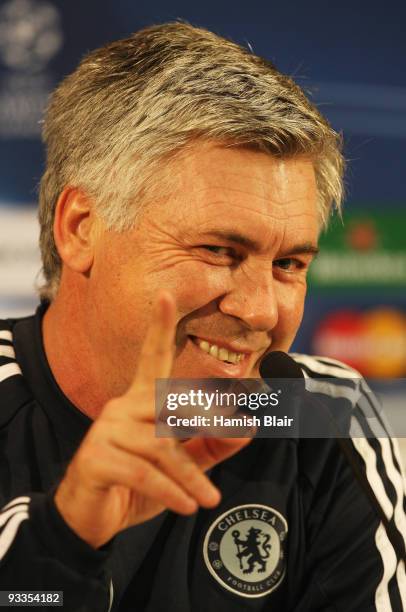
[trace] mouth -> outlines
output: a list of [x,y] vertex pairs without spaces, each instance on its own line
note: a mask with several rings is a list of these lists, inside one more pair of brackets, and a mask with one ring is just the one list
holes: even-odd
[[221,362],[228,364],[236,365],[248,358],[252,351],[239,351],[233,350],[228,344],[221,342],[213,343],[206,339],[195,336],[189,336],[193,343],[203,352],[211,356]]

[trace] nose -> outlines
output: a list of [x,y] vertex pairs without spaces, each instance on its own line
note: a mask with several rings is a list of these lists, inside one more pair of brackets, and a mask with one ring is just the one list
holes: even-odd
[[267,332],[273,329],[276,325],[278,321],[278,304],[273,276],[271,271],[267,270],[263,272],[257,271],[256,275],[251,273],[249,279],[247,276],[236,278],[233,288],[226,294],[222,298],[219,303],[219,308],[222,313],[238,318],[245,323],[246,326],[255,331],[260,331]]

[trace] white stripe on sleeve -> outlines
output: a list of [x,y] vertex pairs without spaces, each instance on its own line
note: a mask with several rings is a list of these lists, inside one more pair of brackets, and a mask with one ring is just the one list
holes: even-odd
[[1,509],[1,512],[17,504],[25,503],[28,504],[31,500],[32,499],[28,496],[22,496],[15,498],[12,500]]
[[28,504],[19,504],[15,506],[14,506],[7,510],[1,513],[0,518],[0,527],[2,527],[8,521],[10,517],[19,512],[28,510]]
[[394,486],[396,492],[397,498],[394,510],[394,519],[397,529],[402,535],[405,541],[406,546],[406,516],[403,508],[404,484],[402,476],[395,467],[393,461],[393,456],[391,451],[390,440],[387,438],[383,438],[378,440],[382,448],[382,456],[388,477]]
[[385,528],[381,522],[376,533],[375,539],[376,545],[381,555],[383,563],[384,569],[383,575],[381,581],[378,586],[375,595],[376,612],[390,612],[392,609],[388,588],[389,582],[396,570],[397,558],[394,550],[389,540]]
[[392,518],[394,510],[392,504],[387,495],[381,478],[377,469],[376,455],[374,450],[366,438],[359,437],[361,438],[353,438],[352,441],[356,449],[364,459],[367,478],[377,499],[389,521]]
[[112,580],[110,580],[109,591],[109,605],[108,612],[111,612],[112,607],[114,598],[114,589]]
[[10,363],[0,366],[0,382],[1,382],[12,376],[17,375],[21,375],[22,373],[20,368],[17,363]]
[[15,353],[13,347],[8,345],[4,345],[0,344],[0,356],[9,357],[7,358],[15,359]]
[[403,611],[406,612],[406,582],[405,565],[403,560],[401,560],[398,565],[397,572],[397,578],[400,595],[402,603]]
[[21,523],[25,520],[29,518],[28,511],[25,510],[20,512],[16,512],[12,518],[11,518],[2,532],[0,536],[0,560],[5,556],[15,537],[19,527]]
[[[361,379],[362,377],[360,373],[349,367],[339,367],[332,364],[328,365],[321,363],[317,360],[317,357],[301,354],[292,353],[291,355],[293,359],[307,367],[316,373],[322,374],[328,376],[344,379]],[[324,359],[321,356],[320,359]]]

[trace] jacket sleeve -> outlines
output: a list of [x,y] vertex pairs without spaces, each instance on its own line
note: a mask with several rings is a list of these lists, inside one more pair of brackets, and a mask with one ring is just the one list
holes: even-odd
[[111,582],[105,565],[109,556],[110,544],[95,550],[74,533],[65,522],[59,513],[53,500],[53,494],[35,493],[15,498],[5,505],[0,513],[0,591],[63,591],[63,607],[57,608],[69,612],[107,612],[111,607]]
[[[297,612],[312,610],[358,612],[401,612],[406,609],[405,545],[406,541],[405,480],[399,446],[386,419],[382,405],[358,372],[333,359],[296,355],[307,378],[305,387],[325,396],[333,416],[340,414],[347,401],[349,408],[349,432],[343,441],[333,440],[329,459],[307,473],[318,474],[320,478],[308,478],[306,497],[314,501],[307,505],[308,526],[308,579],[302,587],[301,596],[292,608]],[[312,444],[308,445],[307,460],[311,452]]]
[[319,469],[320,478],[308,482],[308,499],[312,499],[307,511],[308,521],[308,537],[307,578],[302,586],[300,597],[293,608],[295,612],[304,612],[308,610],[358,612],[401,612],[406,609],[405,546],[406,531],[404,477],[397,441],[384,432],[377,438],[363,427],[359,437],[349,437],[346,441],[347,453],[338,440],[332,440],[332,447]]

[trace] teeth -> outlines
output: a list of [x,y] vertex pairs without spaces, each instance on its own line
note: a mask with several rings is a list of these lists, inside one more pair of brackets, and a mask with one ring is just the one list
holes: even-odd
[[228,354],[229,354],[228,350],[224,348],[220,348],[218,353],[218,357],[220,360],[224,360],[224,361],[228,359]]
[[220,360],[230,362],[234,364],[240,362],[244,355],[243,353],[237,353],[230,351],[223,347],[219,347],[216,345],[210,345],[207,341],[203,340],[198,340],[198,345],[203,351]]
[[237,363],[238,361],[238,354],[233,352],[229,352],[229,355],[228,360],[232,362],[233,363]]
[[218,358],[219,348],[215,345],[211,345],[209,350],[209,354],[214,357]]

